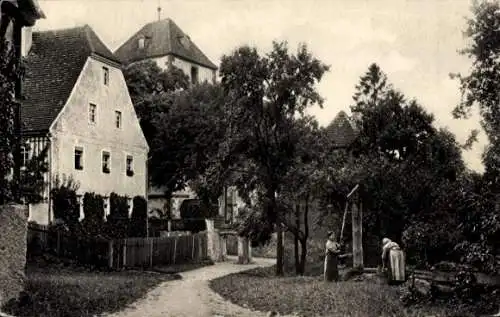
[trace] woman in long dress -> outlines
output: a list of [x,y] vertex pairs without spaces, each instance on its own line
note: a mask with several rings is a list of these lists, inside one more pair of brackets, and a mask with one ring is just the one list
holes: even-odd
[[405,258],[404,253],[398,244],[394,242],[387,238],[382,239],[382,255],[383,269],[387,266],[387,275],[389,284],[396,284],[405,282],[406,279],[405,274]]
[[328,237],[325,248],[324,276],[324,281],[338,281],[339,277],[338,266],[338,256],[340,252],[340,246],[336,239],[334,232],[331,231],[328,233]]

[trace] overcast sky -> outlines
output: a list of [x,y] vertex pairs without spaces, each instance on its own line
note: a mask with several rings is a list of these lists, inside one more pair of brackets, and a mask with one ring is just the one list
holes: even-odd
[[[38,21],[36,28],[40,30],[54,29],[89,24],[113,51],[145,24],[158,19],[157,6],[162,6],[161,18],[171,18],[217,65],[222,54],[228,54],[239,45],[248,44],[255,46],[264,53],[269,49],[273,40],[287,40],[294,50],[298,43],[304,42],[316,56],[332,68],[320,83],[320,90],[326,101],[324,108],[310,110],[322,125],[328,124],[340,110],[349,111],[355,84],[373,61],[378,63],[387,74],[390,81],[408,97],[417,99],[427,110],[435,115],[437,127],[447,127],[456,134],[459,141],[463,142],[471,129],[478,127],[478,116],[466,121],[453,119],[450,112],[459,100],[460,96],[456,82],[448,78],[450,72],[467,72],[471,62],[456,52],[466,44],[462,32],[465,25],[465,17],[470,14],[470,1],[461,0],[252,0],[61,0],[38,0],[48,19]],[[485,137],[483,133],[474,149],[463,154],[471,169],[482,170],[480,159],[485,143]]]

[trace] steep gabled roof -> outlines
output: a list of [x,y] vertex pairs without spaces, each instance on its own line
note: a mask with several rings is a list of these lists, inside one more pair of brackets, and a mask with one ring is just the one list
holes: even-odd
[[337,115],[332,121],[326,128],[326,132],[333,145],[338,148],[349,147],[358,135],[350,120],[348,116],[344,111],[340,111]]
[[[172,55],[214,70],[218,68],[190,39],[171,19],[164,19],[154,22],[148,23],[137,32],[116,50],[114,53],[125,65],[133,62],[151,58]],[[145,48],[138,48],[138,42],[141,37],[145,39]]]
[[86,25],[81,27],[40,32],[34,32],[31,50],[26,59],[26,71],[23,83],[23,97],[21,114],[23,123],[23,133],[47,131],[54,120],[65,105],[78,78],[89,56],[96,56],[112,63],[120,63],[117,59],[95,33],[90,26]]

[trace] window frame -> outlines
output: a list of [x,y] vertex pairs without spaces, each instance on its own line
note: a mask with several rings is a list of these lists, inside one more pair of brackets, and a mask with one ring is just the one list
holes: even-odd
[[95,125],[97,122],[97,105],[93,103],[89,103],[89,107],[88,116],[89,123]]
[[104,66],[102,67],[103,73],[103,81],[104,85],[109,86],[110,78],[110,72],[108,67]]
[[[134,159],[132,155],[128,154],[127,154],[125,158],[126,164],[126,170],[125,172],[128,177],[130,177],[134,176]],[[129,158],[130,160],[130,165],[129,162]]]
[[143,37],[139,37],[138,39],[137,46],[138,44],[138,49],[144,49],[145,47],[145,37],[141,36]]
[[[75,146],[73,150],[74,165],[74,169],[76,170],[80,170],[80,171],[84,169],[84,148],[81,146]],[[79,167],[77,167],[76,160],[76,156],[78,150],[80,153],[79,163]]]
[[115,110],[115,128],[120,129],[121,129],[122,125],[122,112],[118,110]]
[[20,150],[21,166],[20,165],[21,170],[23,170],[27,168],[27,165],[30,160],[30,153],[29,146],[28,144],[20,146]]
[[[106,150],[102,150],[104,151],[101,151],[101,172],[104,174],[110,174],[111,172],[111,152]],[[105,159],[104,161],[105,156],[107,156],[107,160],[106,162],[107,164],[105,166]]]

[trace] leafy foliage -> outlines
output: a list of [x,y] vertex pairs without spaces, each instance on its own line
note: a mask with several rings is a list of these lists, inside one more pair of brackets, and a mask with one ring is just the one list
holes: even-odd
[[49,149],[47,145],[39,154],[32,157],[27,163],[25,169],[21,171],[19,182],[13,181],[13,186],[15,187],[19,186],[20,193],[25,203],[30,203],[34,204],[43,201],[43,190],[46,184],[44,176],[48,171],[48,166],[47,157]]
[[123,71],[124,75],[131,98],[140,121],[141,127],[149,144],[153,142],[156,130],[153,120],[160,113],[168,109],[169,103],[163,101],[168,99],[175,91],[189,88],[189,79],[178,67],[172,67],[165,71],[160,68],[155,61],[148,60],[130,64]]
[[266,218],[263,212],[263,207],[262,202],[252,205],[246,206],[238,211],[238,234],[249,238],[251,242],[251,247],[260,247],[265,245],[270,242],[274,228],[273,224]]
[[414,100],[409,101],[389,83],[387,77],[377,65],[373,64],[361,78],[353,98],[355,104],[351,107],[358,136],[348,151],[338,152],[334,160],[325,160],[322,166],[327,166],[326,173],[331,183],[326,185],[326,200],[332,205],[336,204],[339,211],[344,204],[346,191],[357,183],[361,183],[364,214],[364,236],[373,241],[367,241],[368,245],[378,246],[380,240],[385,236],[407,243],[410,250],[410,260],[419,261],[435,261],[449,254],[457,240],[458,236],[448,236],[450,232],[445,229],[444,224],[457,223],[456,208],[462,202],[460,194],[460,179],[466,169],[461,156],[461,147],[449,131],[435,128],[433,116],[429,114]]
[[84,219],[82,220],[82,224],[85,231],[89,236],[95,236],[103,233],[104,227],[104,216],[105,212],[104,207],[104,199],[101,195],[93,193],[85,193],[83,199],[83,203]]
[[[224,102],[224,96],[220,87],[216,85],[204,84],[178,93],[170,99],[171,104],[165,112],[157,114],[153,122],[157,129],[157,133],[151,148],[151,177],[153,184],[164,187],[167,193],[171,193],[184,187],[189,182],[195,182],[208,168],[212,158],[217,155],[219,145],[223,140],[225,128],[221,120],[224,116],[223,108]],[[210,199],[206,199],[201,195],[203,200],[209,203]],[[201,187],[197,192],[203,194]]]
[[110,213],[107,217],[107,233],[110,237],[115,238],[125,238],[128,233],[129,215],[129,211],[128,198],[124,196],[121,196],[115,193],[111,193],[109,198],[110,204]]
[[205,219],[210,218],[214,212],[210,210],[207,206],[203,204],[197,199],[188,199],[183,201],[180,207],[180,215],[183,220],[184,226],[185,229],[194,233],[206,230],[206,224]]
[[485,166],[484,176],[480,180],[476,181],[475,196],[469,199],[474,203],[468,216],[468,222],[463,223],[464,232],[466,239],[457,248],[463,251],[464,259],[490,271],[495,270],[496,263],[492,259],[498,252],[499,246],[497,242],[499,235],[500,222],[498,218],[498,195],[500,191],[500,138],[500,111],[498,106],[500,99],[498,92],[500,88],[499,80],[500,58],[500,3],[496,1],[486,1],[482,2],[475,2],[472,7],[472,15],[468,19],[464,34],[468,39],[467,44],[461,53],[471,59],[472,65],[468,74],[453,74],[451,78],[457,78],[459,82],[463,100],[454,108],[453,115],[457,118],[467,118],[473,107],[478,107],[482,119],[481,124],[489,140],[488,146],[483,154],[483,162]]
[[146,237],[147,231],[147,202],[145,198],[141,196],[135,196],[133,199],[133,207],[130,220],[130,224],[129,237]]
[[79,223],[80,211],[76,192],[79,188],[79,184],[71,177],[64,175],[61,177],[57,176],[54,181],[53,189],[51,191],[52,207],[55,219],[63,220],[65,224],[71,227]]
[[[227,129],[225,143],[221,146],[220,157],[222,164],[218,164],[219,172],[214,175],[222,175],[232,168],[252,167],[251,176],[242,176],[253,178],[252,185],[261,187],[265,219],[271,224],[281,225],[284,216],[277,207],[276,194],[282,190],[282,180],[292,165],[296,151],[297,135],[292,132],[297,116],[303,116],[306,109],[315,104],[321,105],[323,101],[315,86],[329,68],[310,53],[305,45],[300,45],[296,54],[291,54],[286,43],[274,42],[272,50],[264,56],[260,56],[256,49],[246,46],[236,49],[232,54],[222,57],[220,71],[222,79],[221,84],[227,95],[226,111],[230,127]],[[279,242],[277,251],[278,262],[282,261],[281,242]],[[247,174],[248,170],[241,173],[234,173],[232,177]],[[282,265],[278,264],[276,273],[281,274]],[[253,190],[247,187],[246,191]]]
[[16,82],[21,76],[21,70],[18,66],[15,55],[15,51],[3,39],[0,44],[0,122],[3,122],[0,126],[0,204],[6,203],[14,198],[9,177],[10,177],[14,166],[14,156],[13,150],[17,141],[15,133],[15,113],[17,105],[14,99],[15,86]]

